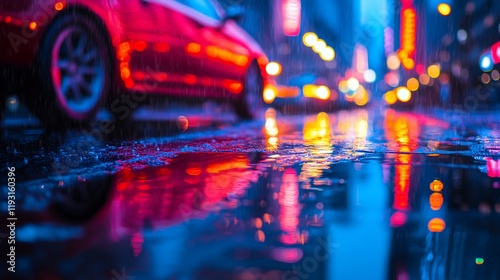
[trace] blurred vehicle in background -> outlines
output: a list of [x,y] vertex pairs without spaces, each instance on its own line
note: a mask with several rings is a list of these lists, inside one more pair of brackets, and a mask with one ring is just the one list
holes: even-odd
[[28,106],[48,128],[75,126],[91,122],[106,101],[111,112],[121,119],[130,115],[129,111],[134,108],[150,94],[173,96],[184,98],[228,98],[234,105],[236,113],[243,118],[253,118],[263,105],[262,93],[264,88],[272,82],[265,70],[268,60],[262,49],[255,40],[235,23],[240,13],[224,12],[217,2],[209,0],[135,1],[118,0],[109,2],[104,0],[83,1],[75,0],[51,0],[1,1],[0,2],[0,68],[7,89],[16,84],[32,87],[24,97]]
[[357,71],[350,69],[346,71],[345,75],[338,83],[338,87],[341,94],[341,100],[344,100],[350,104],[354,104],[361,107],[367,105],[370,100],[370,91],[372,87],[371,83],[373,83],[375,79],[375,74],[373,70],[369,69],[362,71]]
[[299,75],[287,78],[286,86],[281,84],[277,86],[275,91],[264,91],[264,101],[274,107],[281,110],[298,109],[306,108],[312,110],[330,110],[336,107],[336,103],[338,100],[338,95],[335,89],[335,83],[332,81],[313,73],[306,73]]

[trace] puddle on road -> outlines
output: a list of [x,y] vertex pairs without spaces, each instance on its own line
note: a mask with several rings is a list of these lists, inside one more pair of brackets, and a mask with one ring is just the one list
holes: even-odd
[[[117,279],[129,276],[138,279],[455,279],[498,279],[500,272],[496,265],[500,260],[500,253],[494,250],[500,245],[500,160],[493,155],[480,155],[476,151],[494,151],[498,143],[480,135],[490,135],[483,131],[474,139],[462,140],[448,123],[420,115],[386,111],[383,117],[371,117],[366,110],[285,119],[284,123],[271,110],[267,113],[261,136],[248,139],[237,132],[241,127],[231,128],[238,137],[227,137],[229,129],[207,142],[205,132],[187,136],[187,143],[157,143],[147,139],[139,144],[96,152],[86,176],[71,173],[51,186],[32,184],[18,193],[18,276],[28,278],[35,273],[41,278],[69,278],[78,275],[86,279]],[[57,158],[66,160],[72,153],[60,152]],[[235,152],[265,150],[267,154]],[[105,164],[96,165],[104,157]]]
[[470,157],[454,155],[428,155],[399,153],[361,158],[357,161],[317,162],[300,161],[290,165],[277,164],[277,160],[258,153],[183,153],[170,160],[168,165],[138,169],[124,167],[117,174],[78,182],[52,191],[54,204],[38,215],[28,211],[19,212],[18,242],[18,276],[29,278],[34,274],[47,278],[56,275],[66,278],[76,275],[89,279],[110,279],[123,273],[142,279],[495,279],[500,273],[498,266],[500,239],[500,163],[494,159],[476,160]]

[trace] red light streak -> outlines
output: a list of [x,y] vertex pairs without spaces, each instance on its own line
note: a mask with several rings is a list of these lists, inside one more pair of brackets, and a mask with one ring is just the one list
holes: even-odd
[[299,221],[298,217],[300,213],[299,194],[298,178],[296,172],[292,169],[287,169],[283,175],[283,182],[280,189],[279,199],[280,209],[280,226],[283,231],[282,240],[284,244],[296,244],[298,240],[298,227]]
[[494,178],[499,178],[500,176],[500,160],[495,160],[491,158],[485,158],[486,162],[487,160],[487,166],[486,164],[487,169],[487,173],[489,177]]

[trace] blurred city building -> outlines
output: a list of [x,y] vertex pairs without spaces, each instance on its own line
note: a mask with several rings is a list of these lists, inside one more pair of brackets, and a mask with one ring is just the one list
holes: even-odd
[[[311,74],[327,80],[337,88],[340,82],[349,78],[355,77],[361,82],[374,83],[384,77],[385,69],[386,54],[393,52],[395,47],[394,38],[393,19],[394,9],[392,0],[374,1],[367,0],[341,1],[318,0],[314,1],[286,0],[277,0],[273,1],[259,0],[246,1],[242,0],[221,0],[221,4],[226,7],[236,5],[244,7],[244,16],[240,23],[247,31],[259,41],[272,61],[278,62],[282,67],[282,71],[277,79],[280,84],[289,84],[289,80],[301,75]],[[357,49],[366,50],[366,55],[356,55]],[[307,35],[311,35],[312,41],[308,42]]]
[[[397,16],[394,18],[398,31],[399,50],[397,54],[402,66],[398,74],[401,74],[399,86],[406,86],[410,79],[417,79],[416,96],[420,97],[419,103],[451,105],[458,106],[463,109],[474,109],[490,102],[498,102],[498,82],[500,74],[491,55],[491,47],[500,40],[500,2],[492,0],[401,0],[395,7]],[[415,48],[409,53],[404,53],[407,48]]]
[[[497,65],[500,55],[496,55],[496,43],[500,41],[500,2],[492,0],[396,0],[371,1],[367,0],[339,1],[319,0],[315,1],[283,0],[268,1],[264,0],[222,0],[223,6],[239,5],[244,7],[246,13],[240,24],[262,44],[270,59],[279,63],[282,67],[277,78],[279,83],[287,85],[294,77],[313,74],[326,79],[343,93],[347,101],[352,101],[355,90],[348,90],[347,83],[350,78],[354,78],[370,93],[370,100],[381,99],[389,104],[452,105],[467,109],[475,108],[481,105],[499,101],[498,92],[500,69]],[[333,50],[333,57],[321,51],[329,47]]]

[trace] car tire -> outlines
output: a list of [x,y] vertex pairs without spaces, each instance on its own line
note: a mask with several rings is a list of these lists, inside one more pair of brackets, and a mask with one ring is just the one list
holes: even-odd
[[255,119],[262,112],[264,107],[263,92],[264,87],[262,75],[259,68],[258,64],[254,62],[249,68],[245,77],[245,79],[243,91],[243,95],[237,101],[234,107],[235,111],[239,118],[244,119]]
[[90,124],[105,101],[106,95],[110,91],[113,71],[109,48],[109,40],[96,21],[82,14],[63,14],[50,25],[40,45],[37,62],[37,88],[31,92],[31,96],[27,96],[27,104],[30,109],[40,120],[45,127],[51,129],[63,129],[73,127],[82,127]]

